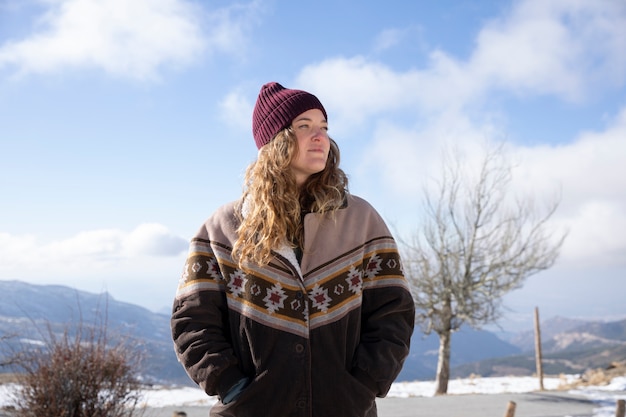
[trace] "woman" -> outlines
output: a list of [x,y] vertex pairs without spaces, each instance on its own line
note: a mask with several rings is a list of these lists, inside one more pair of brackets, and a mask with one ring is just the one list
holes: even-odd
[[335,416],[377,416],[375,398],[386,394],[408,354],[414,319],[414,306],[402,269],[396,245],[381,217],[367,202],[347,192],[347,177],[339,167],[339,148],[328,135],[327,113],[317,97],[305,91],[288,89],[277,83],[267,83],[260,91],[253,114],[253,136],[259,151],[257,160],[248,167],[242,199],[219,208],[206,222],[192,240],[186,265],[176,293],[171,321],[173,338],[178,358],[191,378],[210,395],[217,395],[220,401],[211,408],[210,416]]

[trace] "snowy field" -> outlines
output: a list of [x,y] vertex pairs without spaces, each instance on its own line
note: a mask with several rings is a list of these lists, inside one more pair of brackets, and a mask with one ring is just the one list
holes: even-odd
[[[487,378],[475,377],[477,378],[456,379],[449,382],[448,394],[479,394],[522,393],[536,391],[538,387],[538,380],[534,377],[499,377]],[[157,408],[171,406],[209,406],[217,401],[214,397],[207,397],[201,389],[189,387],[169,388],[160,388],[156,387],[142,391],[142,406]],[[594,410],[594,417],[615,417],[615,406],[618,399],[626,399],[626,376],[614,378],[609,385],[602,386],[586,387],[568,391],[572,393],[581,395],[589,399],[599,406]],[[399,382],[392,385],[388,397],[403,398],[415,396],[428,397],[433,396],[435,385],[434,381],[418,381],[414,382]],[[565,384],[575,380],[578,376],[565,376],[558,378],[544,378],[544,389],[549,390],[554,390]],[[18,387],[11,384],[0,385],[0,408],[11,405],[11,392]]]

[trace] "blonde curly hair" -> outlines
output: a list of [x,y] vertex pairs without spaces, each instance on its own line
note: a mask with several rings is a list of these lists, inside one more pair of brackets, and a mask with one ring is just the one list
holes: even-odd
[[271,251],[285,245],[303,248],[304,236],[302,217],[304,212],[333,213],[343,205],[348,186],[347,175],[339,168],[340,154],[336,141],[330,139],[330,151],[324,170],[309,177],[302,188],[298,188],[290,165],[299,150],[294,130],[290,127],[282,130],[266,145],[260,149],[257,160],[249,165],[245,174],[243,194],[236,210],[239,223],[237,230],[238,236],[233,248],[233,258],[243,270],[246,263],[250,263],[263,266],[268,264],[272,256]]

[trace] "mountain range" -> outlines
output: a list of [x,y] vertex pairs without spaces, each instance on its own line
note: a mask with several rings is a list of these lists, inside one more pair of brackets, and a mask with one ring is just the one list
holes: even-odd
[[[156,313],[137,305],[117,301],[107,293],[95,294],[59,285],[34,285],[19,281],[0,281],[0,365],[4,355],[28,345],[45,343],[51,332],[59,332],[77,324],[106,325],[107,335],[113,339],[123,338],[142,351],[143,360],[139,369],[144,380],[150,383],[176,385],[191,385],[192,383],[176,359],[170,334],[168,314]],[[556,317],[541,323],[544,374],[581,373],[587,369],[609,366],[612,362],[626,360],[626,320],[610,322],[593,322]],[[531,375],[535,372],[534,331],[530,330],[501,336],[489,331],[464,327],[452,335],[451,356],[451,377],[522,375]],[[438,356],[439,340],[436,334],[424,335],[417,326],[412,339],[411,350],[397,381],[430,380],[435,378]],[[0,368],[0,372],[9,372],[4,369]]]
[[76,326],[90,326],[98,330],[102,325],[106,327],[107,337],[113,344],[122,339],[131,346],[141,350],[142,363],[138,366],[143,378],[147,381],[154,383],[189,384],[189,379],[177,361],[170,335],[169,316],[152,312],[146,308],[128,303],[117,301],[107,293],[97,294],[80,291],[69,287],[57,285],[35,285],[19,281],[0,281],[0,337],[2,341],[0,348],[0,363],[2,363],[2,356],[31,345],[37,345],[50,340],[51,331],[57,334]]

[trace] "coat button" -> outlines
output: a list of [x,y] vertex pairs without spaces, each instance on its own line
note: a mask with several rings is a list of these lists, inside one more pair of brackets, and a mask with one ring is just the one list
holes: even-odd
[[298,400],[296,404],[296,407],[299,408],[305,408],[306,406],[306,401],[304,400]]
[[303,297],[303,293],[300,291],[299,290],[296,294],[296,298],[299,299],[301,299]]
[[305,351],[304,345],[300,344],[296,344],[295,347],[296,354],[297,353],[301,353]]

